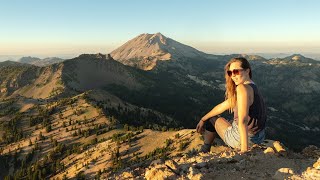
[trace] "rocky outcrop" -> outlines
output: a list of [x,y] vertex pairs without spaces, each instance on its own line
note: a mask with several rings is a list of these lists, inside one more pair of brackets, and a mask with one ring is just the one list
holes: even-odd
[[2,93],[6,93],[7,92],[7,88],[1,88],[0,91]]
[[[244,154],[240,154],[235,150],[228,148],[222,148],[221,151],[216,151],[221,147],[216,147],[212,148],[210,153],[198,153],[195,155],[190,156],[186,155],[172,157],[166,160],[155,160],[146,168],[135,175],[134,179],[201,179],[237,179],[241,178],[248,179],[320,179],[320,167],[319,148],[312,146],[306,148],[300,153],[296,153],[289,151],[279,141],[266,141],[268,142],[261,146],[255,146],[248,152]],[[135,171],[128,168],[115,177],[122,179],[134,174]],[[133,178],[132,176],[128,179]]]

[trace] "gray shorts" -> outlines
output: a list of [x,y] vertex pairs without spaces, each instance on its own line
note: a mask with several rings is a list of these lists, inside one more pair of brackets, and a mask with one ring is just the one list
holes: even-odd
[[[240,148],[241,144],[240,143],[240,134],[238,128],[237,122],[235,121],[233,121],[230,127],[227,128],[224,135],[224,142],[229,146],[233,148]],[[252,135],[248,134],[249,138],[249,146],[251,146],[254,144],[259,144],[263,142],[265,138],[265,128],[254,135]]]

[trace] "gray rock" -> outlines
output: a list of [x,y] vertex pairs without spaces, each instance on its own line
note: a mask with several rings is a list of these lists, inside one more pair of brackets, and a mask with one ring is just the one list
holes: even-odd
[[294,175],[294,171],[292,169],[288,168],[282,168],[278,169],[273,177],[273,179],[281,180],[286,179],[287,179],[293,175]]
[[201,162],[199,163],[198,163],[194,166],[199,169],[203,168],[207,166],[207,162]]

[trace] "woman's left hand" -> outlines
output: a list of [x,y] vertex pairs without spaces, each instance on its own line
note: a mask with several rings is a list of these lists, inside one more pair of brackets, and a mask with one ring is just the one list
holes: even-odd
[[204,124],[204,121],[200,120],[198,124],[197,123],[196,131],[199,133],[203,133],[204,131],[204,126],[203,128]]

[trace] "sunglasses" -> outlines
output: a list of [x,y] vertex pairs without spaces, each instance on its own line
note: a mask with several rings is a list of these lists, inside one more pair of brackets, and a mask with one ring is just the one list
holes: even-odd
[[232,71],[228,70],[227,72],[228,76],[232,76],[232,74],[237,75],[241,74],[240,73],[240,71],[244,71],[244,69],[233,69]]

